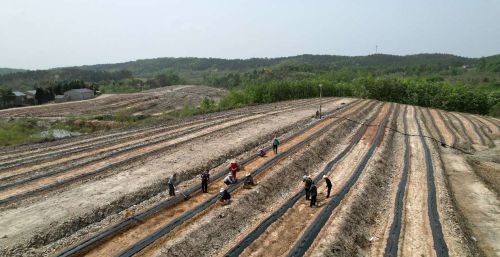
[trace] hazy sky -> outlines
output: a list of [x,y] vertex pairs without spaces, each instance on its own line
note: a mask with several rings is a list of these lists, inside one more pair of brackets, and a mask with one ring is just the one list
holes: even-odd
[[161,57],[181,57],[185,56],[235,58],[288,56],[307,53],[314,54],[363,55],[375,53],[375,46],[379,45],[379,52],[400,55],[428,52],[450,53],[470,57],[486,56],[500,53],[500,0],[323,0],[266,0],[226,0],[173,1],[163,0],[0,0],[0,67],[39,69],[76,65],[120,62],[138,59]]

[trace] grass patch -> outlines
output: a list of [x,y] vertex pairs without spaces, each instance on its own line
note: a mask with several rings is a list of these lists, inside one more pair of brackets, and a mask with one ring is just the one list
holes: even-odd
[[28,143],[40,141],[40,137],[36,136],[39,134],[40,130],[37,124],[36,120],[28,119],[19,119],[21,120],[0,121],[0,145],[6,146],[10,145],[14,145]]

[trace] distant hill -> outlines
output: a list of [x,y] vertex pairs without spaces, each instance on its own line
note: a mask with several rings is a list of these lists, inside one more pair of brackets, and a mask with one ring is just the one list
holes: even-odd
[[131,71],[133,75],[140,76],[149,77],[167,70],[171,70],[180,71],[184,70],[199,71],[219,70],[230,71],[245,71],[262,68],[284,65],[310,65],[314,68],[329,69],[343,67],[350,68],[354,67],[363,68],[397,67],[412,66],[433,66],[437,68],[444,68],[476,64],[479,59],[461,57],[448,54],[422,54],[402,56],[381,54],[364,56],[356,56],[352,57],[348,56],[324,55],[302,55],[289,57],[269,58],[233,59],[205,58],[186,57],[184,58],[160,58],[139,60],[122,63],[112,64],[104,64],[74,67],[89,70],[112,71],[127,70]]
[[26,71],[22,69],[18,69],[4,68],[0,68],[0,75],[2,75],[12,73],[21,72]]
[[401,56],[396,55],[378,54],[362,56],[314,55],[307,54],[290,57],[237,59],[203,58],[190,57],[178,58],[164,58],[146,59],[114,64],[102,64],[31,71],[8,69],[0,69],[0,87],[26,90],[45,85],[51,81],[62,80],[82,80],[86,82],[117,81],[124,79],[135,78],[148,79],[153,78],[159,74],[172,73],[178,74],[184,83],[199,84],[207,83],[207,78],[224,76],[229,73],[241,73],[267,69],[288,71],[289,75],[295,73],[304,74],[343,69],[363,70],[379,74],[383,74],[430,75],[449,72],[450,68],[475,67],[484,72],[495,73],[500,73],[500,55],[481,58],[468,58],[447,54],[421,54]]
[[478,68],[483,71],[492,72],[500,72],[500,54],[498,55],[490,56],[488,57],[480,58],[478,62]]

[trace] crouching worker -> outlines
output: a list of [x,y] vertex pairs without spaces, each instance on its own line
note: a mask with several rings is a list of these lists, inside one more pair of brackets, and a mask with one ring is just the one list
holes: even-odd
[[244,186],[242,186],[246,189],[250,189],[253,186],[255,185],[253,178],[251,174],[252,173],[247,173],[244,179]]
[[224,182],[226,185],[230,185],[236,183],[236,181],[231,173],[229,174],[224,178]]
[[220,201],[221,201],[223,205],[228,205],[230,202],[231,196],[230,194],[226,189],[222,188],[220,190]]
[[259,153],[258,153],[260,157],[265,157],[266,156],[266,152],[265,149],[261,149],[263,148],[259,149]]

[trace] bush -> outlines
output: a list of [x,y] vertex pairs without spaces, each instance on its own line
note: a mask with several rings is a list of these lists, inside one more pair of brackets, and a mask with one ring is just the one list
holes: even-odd
[[20,119],[21,120],[8,121],[4,122],[0,122],[0,145],[11,145],[35,142],[39,140],[38,133],[40,132],[36,125],[36,121],[32,120]]

